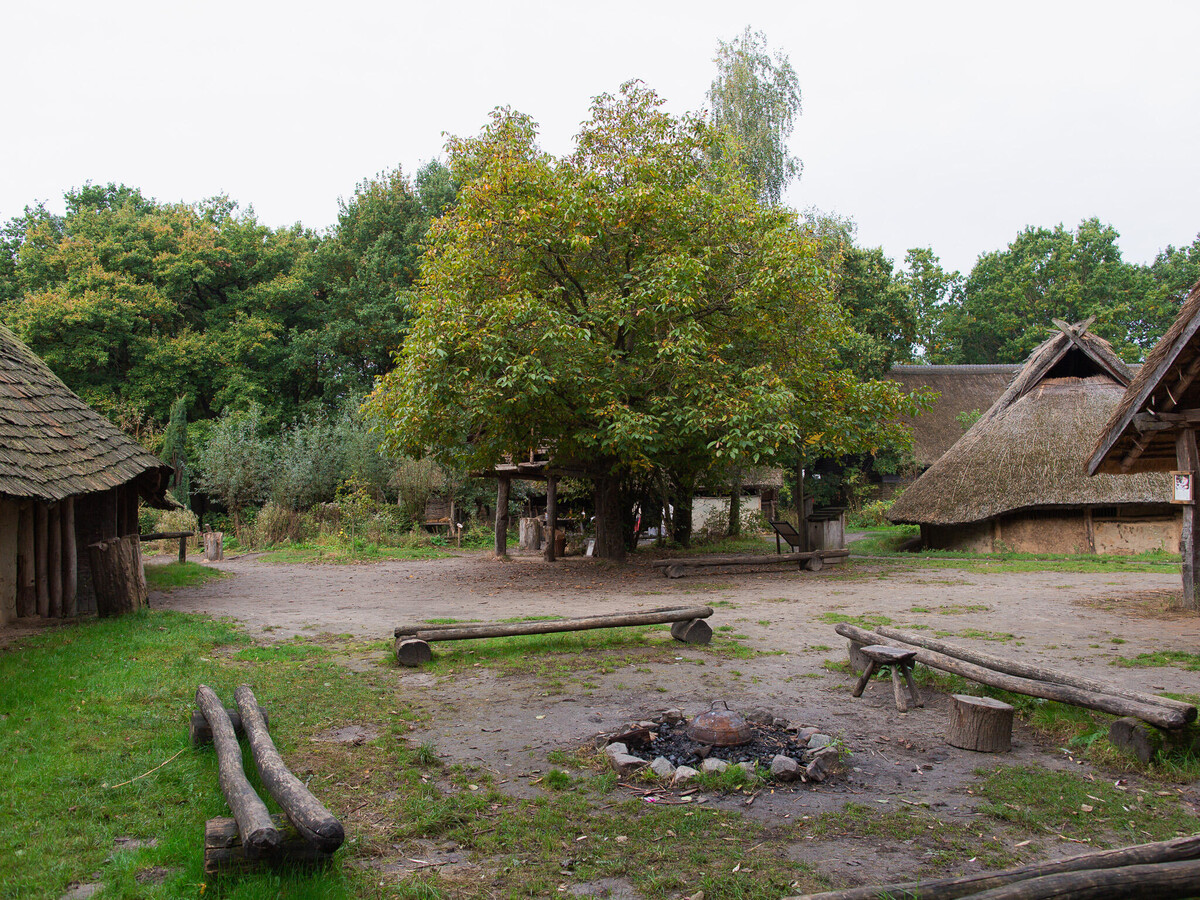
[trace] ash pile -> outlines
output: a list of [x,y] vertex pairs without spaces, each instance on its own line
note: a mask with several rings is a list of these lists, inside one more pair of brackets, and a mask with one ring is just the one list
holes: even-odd
[[738,765],[752,781],[765,770],[773,782],[822,782],[839,770],[841,752],[835,739],[814,726],[790,722],[758,707],[743,715],[727,708],[720,709],[717,702],[710,709],[688,720],[680,709],[666,709],[643,721],[631,722],[616,731],[599,735],[595,745],[604,752],[609,765],[621,775],[647,769],[672,786],[684,786],[702,773],[719,773]]

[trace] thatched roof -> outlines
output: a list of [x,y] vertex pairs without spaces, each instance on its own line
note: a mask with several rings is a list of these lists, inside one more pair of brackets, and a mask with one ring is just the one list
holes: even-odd
[[1161,503],[1170,497],[1167,477],[1158,475],[1086,477],[1083,464],[1097,430],[1119,404],[1132,373],[1103,340],[1087,333],[1086,326],[1065,326],[1034,351],[1006,390],[965,435],[897,500],[888,515],[892,522],[945,525],[975,522],[1020,509]]
[[1200,409],[1200,309],[1200,282],[1188,294],[1174,322],[1147,356],[1142,368],[1113,412],[1088,458],[1087,466],[1090,473],[1162,472],[1174,470],[1177,466],[1172,415]]
[[148,498],[160,500],[170,468],[85,404],[43,362],[9,330],[0,325],[0,493],[15,497],[55,501],[76,495],[102,491],[134,481]]
[[996,365],[896,365],[885,376],[899,383],[908,394],[926,387],[940,394],[930,409],[915,417],[903,417],[899,420],[912,428],[914,457],[922,467],[931,466],[963,436],[965,430],[957,417],[964,413],[987,410],[1001,394],[1021,366],[1014,364]]

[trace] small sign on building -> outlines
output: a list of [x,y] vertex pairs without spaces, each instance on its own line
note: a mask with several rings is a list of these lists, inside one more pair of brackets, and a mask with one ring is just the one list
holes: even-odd
[[1173,483],[1173,497],[1171,502],[1181,504],[1191,504],[1193,501],[1193,474],[1189,471],[1172,471]]

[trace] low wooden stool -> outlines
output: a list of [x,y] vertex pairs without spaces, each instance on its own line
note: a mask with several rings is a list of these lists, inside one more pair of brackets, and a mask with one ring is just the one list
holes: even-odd
[[[860,697],[869,681],[881,666],[889,666],[895,701],[898,711],[907,713],[910,703],[914,706],[924,706],[912,676],[912,670],[916,654],[916,650],[905,650],[885,645],[869,645],[861,648],[861,652],[869,661],[867,667],[860,677],[853,691],[853,697]],[[901,681],[901,673],[908,687],[908,696],[906,696]]]

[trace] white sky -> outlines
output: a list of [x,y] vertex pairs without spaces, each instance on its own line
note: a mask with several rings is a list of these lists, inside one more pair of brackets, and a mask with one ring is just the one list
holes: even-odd
[[324,228],[336,220],[338,197],[351,195],[356,182],[401,163],[408,173],[441,151],[444,133],[474,134],[496,105],[510,105],[540,121],[546,150],[567,152],[592,96],[639,77],[680,112],[702,106],[718,39],[730,40],[748,24],[789,55],[801,82],[804,110],[791,145],[805,169],[787,201],[854,217],[862,244],[883,246],[899,265],[907,247],[931,246],[947,266],[967,271],[980,253],[1006,246],[1024,225],[1068,226],[1094,215],[1118,228],[1125,259],[1146,263],[1166,244],[1190,244],[1200,230],[1200,84],[1195,47],[1200,34],[1200,2],[807,2],[503,2],[214,2],[195,4],[122,0],[6,4],[0,36],[0,78],[8,87],[0,117],[0,218],[6,220],[37,199],[61,210],[62,191],[85,182],[126,182],[163,201],[196,201],[222,192],[255,209],[263,223]]

